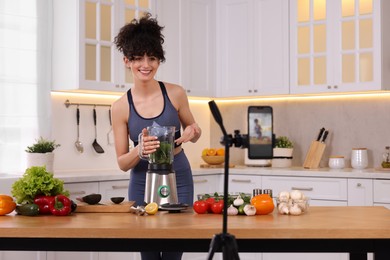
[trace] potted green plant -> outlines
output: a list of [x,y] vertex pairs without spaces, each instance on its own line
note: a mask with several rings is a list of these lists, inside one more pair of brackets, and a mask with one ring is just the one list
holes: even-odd
[[36,139],[36,142],[26,148],[27,156],[27,164],[28,168],[34,166],[46,166],[46,170],[49,172],[53,172],[54,155],[53,151],[61,145],[57,143],[53,140],[49,140],[42,137],[38,138],[40,139]]
[[284,136],[280,136],[275,139],[275,146],[273,150],[272,168],[273,167],[290,167],[292,162],[293,147],[294,147],[293,143],[288,137]]

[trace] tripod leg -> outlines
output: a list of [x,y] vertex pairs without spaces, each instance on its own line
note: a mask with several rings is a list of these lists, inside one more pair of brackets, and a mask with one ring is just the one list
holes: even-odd
[[214,236],[210,244],[210,246],[208,254],[208,260],[212,260],[215,252],[220,248],[221,248],[221,245],[222,241],[220,235],[214,235]]
[[238,247],[234,236],[227,234],[225,237],[225,239],[223,245],[223,260],[240,260],[238,252]]

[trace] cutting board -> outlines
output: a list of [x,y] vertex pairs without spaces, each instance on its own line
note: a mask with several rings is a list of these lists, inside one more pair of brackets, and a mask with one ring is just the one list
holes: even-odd
[[[200,167],[203,168],[224,168],[224,164],[213,165],[207,164],[201,164]],[[233,164],[229,164],[229,168],[233,168],[236,166]]]
[[115,204],[111,202],[105,202],[93,205],[90,205],[86,203],[80,202],[77,203],[76,213],[122,213],[131,212],[130,209],[135,203],[135,201],[126,201],[119,204]]

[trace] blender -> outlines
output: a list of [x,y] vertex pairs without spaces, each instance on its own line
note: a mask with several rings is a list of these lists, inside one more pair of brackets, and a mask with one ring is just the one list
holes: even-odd
[[[148,169],[146,173],[145,193],[144,198],[145,203],[156,202],[159,206],[160,209],[175,210],[183,209],[185,205],[178,202],[176,179],[175,171],[173,169],[174,148],[175,132],[175,126],[147,126],[148,135],[157,137],[160,143],[160,147],[153,153],[148,156],[144,156],[140,154],[140,158],[148,161]],[[142,132],[139,136],[139,143],[142,144]]]

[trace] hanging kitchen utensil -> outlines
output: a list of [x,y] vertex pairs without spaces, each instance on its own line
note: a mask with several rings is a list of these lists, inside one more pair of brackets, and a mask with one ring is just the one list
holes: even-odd
[[102,147],[98,144],[97,139],[97,120],[96,113],[96,109],[94,106],[93,111],[93,115],[95,131],[95,139],[92,145],[96,152],[99,153],[104,153],[104,151]]
[[108,133],[107,134],[107,141],[108,145],[110,145],[114,144],[113,138],[112,125],[111,111],[111,107],[109,110],[109,117],[110,129]]
[[80,116],[80,111],[78,106],[76,111],[77,125],[77,139],[75,143],[75,146],[78,152],[83,153],[84,150],[82,142],[79,139],[79,132]]

